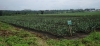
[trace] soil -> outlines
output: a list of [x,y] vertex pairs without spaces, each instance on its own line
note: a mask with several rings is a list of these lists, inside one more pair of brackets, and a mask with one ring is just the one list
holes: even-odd
[[10,31],[4,30],[0,30],[0,36],[8,37],[9,36],[14,35],[14,33]]
[[83,33],[77,33],[72,35],[74,36],[69,36],[59,37],[45,32],[42,32],[35,30],[25,28],[13,25],[16,29],[17,30],[23,29],[30,32],[30,33],[35,34],[35,36],[39,37],[45,40],[50,39],[59,39],[57,40],[62,39],[72,39],[76,40],[77,39],[83,38],[89,35],[90,33],[89,34]]
[[45,40],[39,38],[37,41],[39,46],[49,46],[46,42]]

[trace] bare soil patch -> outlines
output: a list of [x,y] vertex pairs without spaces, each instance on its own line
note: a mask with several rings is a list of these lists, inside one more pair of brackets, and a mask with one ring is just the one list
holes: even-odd
[[2,36],[6,37],[14,35],[14,33],[10,31],[4,30],[0,30],[0,36]]

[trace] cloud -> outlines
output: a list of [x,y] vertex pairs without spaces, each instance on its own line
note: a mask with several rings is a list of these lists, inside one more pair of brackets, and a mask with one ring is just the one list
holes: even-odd
[[100,5],[100,1],[98,0],[0,0],[0,9],[3,10],[21,10],[26,9],[39,10],[43,10],[50,9],[48,10],[55,9],[69,9],[74,8],[72,9],[83,8],[100,8],[99,3]]

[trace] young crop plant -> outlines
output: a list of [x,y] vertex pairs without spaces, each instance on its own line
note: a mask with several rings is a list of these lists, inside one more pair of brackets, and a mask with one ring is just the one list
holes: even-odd
[[[91,16],[78,16],[80,17],[76,16],[77,17],[73,16],[69,17],[66,15],[65,17],[65,14],[63,18],[63,15],[53,16],[47,15],[49,16],[44,15],[40,16],[36,16],[30,15],[32,16],[0,16],[0,21],[5,22],[11,24],[12,24],[23,27],[31,29],[34,29],[38,31],[50,33],[50,34],[58,36],[68,36],[72,34],[73,35],[79,32],[84,33],[89,33],[95,29],[100,27],[100,15],[99,17]],[[72,22],[71,28],[72,28],[70,33],[69,28],[69,26],[67,22],[69,20],[73,21]],[[96,19],[93,19],[94,18]]]

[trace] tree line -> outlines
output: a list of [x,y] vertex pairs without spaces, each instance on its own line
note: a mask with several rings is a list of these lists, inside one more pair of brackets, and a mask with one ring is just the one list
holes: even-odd
[[36,10],[38,11],[34,10],[23,10],[19,11],[9,10],[0,10],[0,16],[4,15],[8,15],[11,16],[9,15],[20,14],[24,14],[22,15],[29,14],[57,14],[70,13],[81,12],[90,11],[94,11],[96,9],[71,9],[69,10]]

